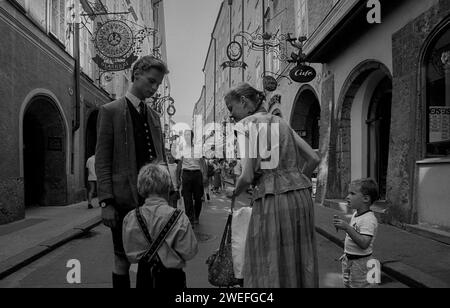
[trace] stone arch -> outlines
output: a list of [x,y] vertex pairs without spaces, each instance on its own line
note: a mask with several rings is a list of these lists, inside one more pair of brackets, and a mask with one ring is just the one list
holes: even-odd
[[[70,127],[63,108],[61,103],[53,92],[43,88],[36,88],[28,93],[22,102],[19,114],[19,148],[20,170],[20,177],[24,178],[23,177],[24,173],[23,158],[23,121],[25,113],[29,105],[32,101],[34,97],[40,96],[47,97],[52,100],[58,109],[61,116],[62,116],[64,123],[66,132],[69,132]],[[66,144],[67,150],[67,159],[66,170],[69,175],[70,167],[69,151],[70,145],[70,134],[67,134],[67,140]]]
[[320,135],[319,128],[319,124],[321,113],[321,106],[315,89],[311,85],[307,84],[300,88],[295,98],[291,115],[290,123],[292,128],[298,133],[303,131],[307,136],[303,136],[310,145],[314,148],[319,148]]
[[352,150],[351,137],[352,123],[351,118],[353,103],[358,92],[369,77],[376,72],[380,72],[386,76],[392,81],[392,73],[386,65],[375,60],[366,60],[355,67],[349,75],[344,84],[341,90],[336,109],[336,117],[337,121],[332,130],[332,134],[330,144],[330,166],[329,174],[333,177],[329,184],[327,192],[327,198],[339,199],[345,197],[347,193],[348,187],[351,181],[351,172]]
[[25,185],[25,204],[29,206],[32,205],[43,205],[47,206],[60,205],[65,205],[67,202],[67,183],[69,171],[69,134],[67,122],[61,107],[52,96],[41,92],[42,93],[32,95],[30,99],[23,104],[20,116],[20,131],[21,141],[20,145],[21,161],[21,175],[24,179]]

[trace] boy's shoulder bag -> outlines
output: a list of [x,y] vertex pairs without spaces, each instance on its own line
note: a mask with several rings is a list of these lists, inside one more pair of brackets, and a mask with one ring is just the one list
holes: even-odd
[[[156,284],[155,279],[162,273],[167,270],[160,259],[157,253],[159,249],[168,235],[182,215],[182,210],[176,209],[164,227],[153,242],[143,216],[141,212],[141,208],[136,208],[135,211],[137,220],[142,231],[150,247],[149,249],[139,261],[139,265],[137,286],[139,289],[139,285],[146,285],[151,284],[154,288]],[[144,283],[140,283],[140,281],[147,281]]]

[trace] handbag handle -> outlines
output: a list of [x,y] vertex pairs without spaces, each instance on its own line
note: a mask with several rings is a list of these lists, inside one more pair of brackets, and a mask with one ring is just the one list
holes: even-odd
[[236,200],[236,196],[234,194],[231,201],[231,207],[230,205],[231,213],[232,214],[234,214],[234,209]]
[[232,215],[231,213],[228,217],[225,227],[221,242],[219,249],[219,253],[222,254],[228,241],[231,234],[231,227],[232,219]]

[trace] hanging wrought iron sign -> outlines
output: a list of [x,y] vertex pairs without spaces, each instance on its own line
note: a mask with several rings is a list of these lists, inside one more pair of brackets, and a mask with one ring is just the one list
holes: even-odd
[[301,64],[303,65],[298,65],[293,69],[290,72],[290,78],[294,81],[300,83],[306,83],[310,82],[316,78],[317,74],[314,68],[310,66]]
[[287,40],[289,37],[289,35],[281,34],[278,32],[274,34],[268,33],[262,33],[258,32],[260,28],[258,28],[255,32],[251,33],[244,31],[242,31],[234,35],[234,40],[236,41],[242,38],[244,46],[245,46],[251,50],[256,51],[263,51],[267,54],[272,54],[281,61],[284,62],[288,60],[285,49],[282,42]]
[[127,69],[131,67],[138,57],[134,54],[134,48],[135,42],[133,30],[128,26],[126,22],[122,20],[109,20],[99,26],[94,38],[95,46],[98,52],[96,56],[93,60],[99,67],[102,71],[119,71]]
[[225,62],[220,66],[224,69],[228,67],[229,68],[241,68],[246,69],[248,65],[242,61],[238,61],[242,58],[243,53],[243,49],[241,44],[237,41],[233,41],[228,45],[227,50],[227,56],[229,60]]
[[226,61],[220,66],[224,69],[228,67],[229,68],[241,68],[245,69],[249,66],[247,64],[241,61]]
[[124,21],[118,20],[110,20],[101,25],[97,31],[95,40],[96,46],[99,52],[104,56],[108,58],[122,58],[129,53],[133,46],[134,42],[134,35],[132,30]]
[[263,86],[265,90],[269,92],[273,92],[277,89],[278,85],[278,83],[276,79],[274,77],[270,76],[264,76],[263,79]]
[[239,42],[235,41],[234,41],[230,43],[227,48],[227,55],[230,61],[237,61],[241,59],[243,54],[243,51],[242,46]]
[[176,109],[174,105],[170,105],[167,109],[167,114],[170,116],[174,116],[176,113]]
[[281,103],[281,95],[275,95],[270,99],[269,104],[269,110],[275,105],[280,105]]

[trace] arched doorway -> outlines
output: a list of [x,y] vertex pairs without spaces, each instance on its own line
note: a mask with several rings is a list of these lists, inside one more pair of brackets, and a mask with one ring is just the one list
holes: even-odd
[[298,93],[294,106],[294,110],[291,119],[291,127],[314,149],[318,149],[320,138],[319,124],[321,112],[320,104],[312,88],[307,87],[300,89],[299,94]]
[[25,196],[25,204],[27,207],[34,206],[56,206],[65,205],[67,201],[66,146],[66,141],[67,135],[63,119],[55,103],[45,96],[39,96],[32,99],[28,105],[23,117],[23,153]]
[[368,127],[368,143],[367,147],[368,151],[367,164],[367,171],[368,177],[374,178],[377,182],[379,186],[380,198],[385,201],[386,197],[387,187],[387,176],[389,152],[392,100],[392,83],[389,77],[385,77],[378,85],[371,99],[366,123]]
[[333,157],[333,163],[329,169],[334,178],[329,187],[328,198],[340,199],[346,196],[350,182],[355,179],[371,177],[378,181],[381,199],[386,200],[387,184],[387,176],[389,156],[392,95],[392,78],[389,69],[381,63],[369,60],[362,63],[355,68],[344,84],[338,104],[338,121],[329,146],[336,149],[335,153],[329,152]]

